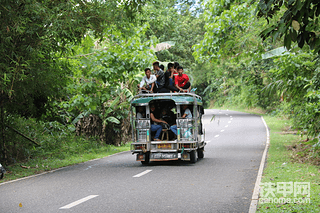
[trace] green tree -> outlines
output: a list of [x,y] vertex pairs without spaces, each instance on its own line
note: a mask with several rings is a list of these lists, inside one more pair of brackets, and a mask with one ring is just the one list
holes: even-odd
[[[132,25],[131,27],[130,34],[123,34],[120,29],[116,30],[113,26],[106,27],[106,34],[112,35],[107,40],[100,42],[87,35],[82,44],[73,47],[74,54],[67,58],[73,65],[73,74],[69,77],[73,80],[68,84],[67,91],[67,98],[59,104],[62,110],[58,113],[64,117],[63,120],[68,120],[73,124],[77,124],[79,120],[90,115],[95,115],[99,117],[98,122],[101,122],[101,129],[98,134],[102,140],[108,143],[115,143],[116,139],[120,138],[124,135],[121,131],[121,127],[128,119],[130,104],[130,100],[137,89],[137,76],[142,76],[144,68],[150,66],[155,59],[155,56],[150,48],[155,43],[154,39],[144,41],[144,35],[147,29],[147,25],[141,27]],[[91,137],[95,134],[87,134]]]
[[[160,61],[178,61],[186,70],[190,70],[189,74],[191,74],[195,67],[195,61],[192,54],[193,52],[192,46],[200,41],[203,37],[204,32],[203,27],[205,22],[204,21],[201,10],[197,9],[197,5],[203,2],[198,0],[198,4],[194,1],[186,1],[167,0],[163,1],[155,1],[154,4],[149,4],[144,7],[140,16],[139,19],[142,23],[149,22],[150,30],[145,34],[149,37],[154,36],[158,38],[159,42],[163,42],[170,41],[175,43],[170,49],[160,51],[156,53],[157,56]],[[195,8],[192,10],[189,8]]]
[[124,8],[128,15],[132,16],[135,10],[139,9],[141,1],[128,1],[122,5],[117,3],[117,1],[97,1],[99,0],[87,1],[76,0],[68,1],[52,1],[24,0],[12,1],[6,0],[1,2],[0,12],[1,18],[0,29],[0,53],[2,56],[0,60],[0,74],[1,82],[0,86],[1,96],[1,106],[6,108],[9,112],[18,113],[27,116],[34,116],[38,117],[45,112],[43,108],[48,101],[48,98],[59,94],[67,83],[65,76],[69,74],[68,63],[59,61],[59,57],[71,51],[70,45],[80,43],[86,33],[91,30],[95,36],[103,39],[106,24],[115,24],[124,22],[128,23],[130,19],[122,12]]
[[[19,0],[15,1],[5,0],[0,2],[0,15],[1,19],[0,28],[0,53],[2,57],[0,59],[0,97],[1,119],[1,138],[3,142],[0,145],[0,151],[3,151],[5,136],[6,113],[19,114],[29,118],[30,116],[39,118],[43,115],[49,112],[50,107],[54,107],[51,103],[58,98],[64,97],[65,91],[65,87],[71,82],[69,77],[72,73],[72,67],[69,60],[61,60],[61,57],[65,56],[71,52],[73,45],[80,44],[85,35],[90,31],[94,36],[103,40],[109,35],[104,34],[106,25],[112,25],[125,31],[125,27],[140,9],[144,1],[140,0],[121,3],[117,1],[104,1],[94,0],[90,1],[72,0],[55,1],[47,0]],[[57,110],[52,108],[52,111]]]
[[[284,46],[290,49],[293,43],[297,43],[301,49],[306,43],[316,54],[320,53],[319,21],[320,9],[320,2],[317,0],[290,0],[286,1],[278,0],[260,0],[257,9],[257,16],[261,18],[265,18],[268,22],[267,28],[261,32],[261,37],[264,39],[270,37],[274,40],[284,37]],[[280,13],[281,18],[274,23],[269,24],[270,20],[275,20]]]

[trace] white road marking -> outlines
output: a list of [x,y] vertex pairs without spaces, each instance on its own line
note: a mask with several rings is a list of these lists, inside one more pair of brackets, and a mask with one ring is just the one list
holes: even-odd
[[219,137],[219,135],[214,136],[217,137]]
[[231,123],[231,121],[228,121],[228,123]]
[[84,202],[96,197],[100,195],[91,195],[89,196],[88,196],[79,200],[69,204],[60,208],[61,209],[69,209]]
[[91,169],[93,166],[100,165],[98,164],[93,164],[95,165],[88,166],[85,170]]
[[[205,143],[210,143],[212,141],[205,141]],[[179,153],[178,152],[178,154],[179,154]]]
[[224,126],[227,128],[228,126],[229,125]]
[[255,213],[257,209],[258,202],[260,190],[261,189],[260,185],[262,177],[262,174],[264,169],[264,165],[267,158],[267,151],[270,144],[270,135],[268,127],[263,117],[261,117],[266,129],[266,135],[267,139],[266,144],[262,157],[260,164],[256,181],[253,193],[249,210],[249,213]]
[[224,130],[221,130],[221,132],[224,132]]
[[233,120],[233,118],[230,118],[230,120]]
[[152,171],[153,170],[147,170],[145,171],[140,173],[132,177],[140,177]]

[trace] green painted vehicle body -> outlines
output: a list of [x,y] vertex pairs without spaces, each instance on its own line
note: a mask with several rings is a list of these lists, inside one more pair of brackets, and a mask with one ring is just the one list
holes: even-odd
[[[197,162],[197,158],[203,158],[204,146],[206,145],[204,137],[204,131],[202,127],[202,115],[204,114],[202,98],[194,93],[157,93],[155,94],[140,94],[134,97],[131,103],[132,138],[131,151],[133,154],[137,154],[136,160],[146,164],[150,161],[185,160],[193,163]],[[155,105],[160,110],[167,109],[170,113],[171,117],[176,125],[177,132],[176,136],[170,129],[163,129],[160,136],[160,141],[154,139],[151,130],[150,107],[151,105]],[[186,107],[192,112],[192,118],[183,118],[183,114]],[[142,110],[144,117],[139,119],[136,117],[138,110]]]

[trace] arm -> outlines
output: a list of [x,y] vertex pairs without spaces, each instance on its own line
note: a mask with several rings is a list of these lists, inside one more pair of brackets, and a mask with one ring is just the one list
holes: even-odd
[[173,78],[174,72],[175,71],[171,71],[171,76],[170,74],[169,78]]
[[177,78],[175,78],[175,82],[174,86],[180,91],[183,91],[183,89],[178,86],[178,82]]
[[159,123],[163,122],[161,123],[168,123],[166,121],[160,120],[154,117],[153,113],[151,113],[150,116],[151,120],[155,122]]
[[154,74],[157,79],[159,76],[159,72],[155,70],[155,73]]
[[184,113],[182,117],[182,118],[186,118],[188,115],[189,113],[192,117],[191,111],[187,108]]
[[190,79],[189,79],[188,75],[184,74],[186,75],[186,82],[189,82]]
[[145,86],[144,88],[145,81],[144,77],[143,77],[140,83],[140,89],[145,89]]
[[154,85],[154,81],[151,85],[151,88],[150,90],[153,94]]

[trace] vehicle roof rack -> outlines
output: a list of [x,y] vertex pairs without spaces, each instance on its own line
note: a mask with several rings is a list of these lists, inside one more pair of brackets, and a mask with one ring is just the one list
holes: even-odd
[[161,96],[190,96],[195,97],[201,100],[202,102],[202,97],[196,94],[191,92],[190,94],[190,92],[184,93],[186,92],[182,92],[180,93],[140,93],[134,96],[134,98],[152,97]]

